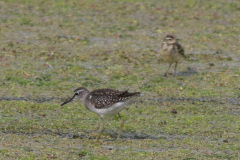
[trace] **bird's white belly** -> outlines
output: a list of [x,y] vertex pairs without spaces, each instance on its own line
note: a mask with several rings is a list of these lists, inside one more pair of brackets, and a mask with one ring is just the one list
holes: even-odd
[[103,117],[105,116],[112,115],[116,114],[120,112],[124,109],[125,109],[125,108],[128,103],[129,102],[119,102],[117,103],[116,103],[110,107],[106,108],[98,109],[95,108],[94,110],[91,110],[96,113],[97,114],[98,114]]

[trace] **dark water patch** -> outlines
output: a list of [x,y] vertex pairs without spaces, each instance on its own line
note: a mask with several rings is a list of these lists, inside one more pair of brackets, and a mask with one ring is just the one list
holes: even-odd
[[65,132],[58,131],[57,133],[56,131],[56,135],[57,135],[63,138],[78,139],[93,139],[87,135],[90,133],[86,132],[83,134],[77,134]]
[[1,133],[4,134],[9,134],[24,135],[28,136],[43,135],[49,135],[56,136],[56,135],[61,137],[62,138],[77,138],[84,139],[88,138],[88,133],[89,135],[90,131],[85,131],[84,134],[76,134],[69,132],[54,131],[50,130],[46,129],[48,130],[44,130],[37,132],[39,131],[25,132],[19,132],[15,130],[8,130],[0,131],[0,135]]
[[169,149],[163,149],[165,148],[161,149],[153,149],[155,148],[151,149],[141,149],[126,147],[122,147],[114,146],[104,145],[101,147],[106,148],[109,150],[115,150],[113,149],[120,150],[125,150],[130,149],[135,152],[165,152],[169,150],[175,150],[173,148]]
[[27,101],[29,100],[23,97],[0,97],[0,101],[6,100],[7,101]]
[[[71,40],[76,40],[74,41],[89,43],[89,38],[85,37],[73,36],[59,35],[55,36],[54,39],[61,40],[59,39]],[[42,38],[50,41],[52,41],[52,39],[54,38],[46,36]]]
[[0,97],[0,101],[5,101],[3,100],[8,101],[34,101],[38,103],[48,102],[56,100],[60,100],[62,101],[66,99],[55,97],[50,97],[52,98],[46,97],[33,98],[17,97]]
[[177,76],[182,76],[187,77],[195,74],[199,74],[198,73],[194,68],[188,67],[187,70],[183,71],[177,72]]
[[159,134],[159,136],[158,134],[159,138],[165,139],[169,141],[177,139],[180,140],[182,140],[191,137],[187,135],[173,135]]
[[172,98],[167,98],[151,99],[152,98],[146,99],[149,101],[162,102],[160,103],[165,102],[169,102],[167,101],[173,102],[178,101],[189,102],[193,104],[196,102],[207,102],[222,104],[226,104],[239,105],[240,103],[240,98],[215,98],[201,97],[197,98],[189,97],[170,97]]
[[240,98],[226,98],[226,101],[230,103],[231,104],[235,105],[239,105],[240,103]]
[[[91,134],[92,133],[96,132],[94,131],[80,131],[82,132],[81,134],[69,132],[56,131],[48,130],[44,130],[37,132],[38,131],[28,132],[19,132],[15,130],[7,130],[3,131],[0,131],[0,134],[10,134],[23,135],[30,136],[41,135],[45,135],[60,136],[61,138],[78,139],[94,139],[97,137],[92,137]],[[122,132],[120,136],[121,139],[151,139],[155,140],[159,139],[159,138],[152,135],[140,133]],[[105,129],[104,134],[109,135],[115,139],[116,139],[118,134],[119,133],[106,130]],[[103,140],[105,140],[104,137]]]
[[[93,43],[105,44],[109,44],[117,42],[121,40],[121,39],[108,38],[96,37],[87,37],[75,36],[61,35],[57,35],[53,38],[59,40],[61,39],[64,40],[62,39],[67,40],[72,40],[80,42],[84,42],[88,44],[88,43],[92,42]],[[52,40],[52,37],[45,36],[44,38],[43,36],[43,39],[50,40]]]
[[[121,139],[151,139],[155,140],[159,139],[158,137],[151,135],[142,133],[138,133],[130,132],[123,131],[120,136]],[[104,133],[111,136],[112,137],[116,139],[118,135],[118,133],[113,131],[105,130]]]

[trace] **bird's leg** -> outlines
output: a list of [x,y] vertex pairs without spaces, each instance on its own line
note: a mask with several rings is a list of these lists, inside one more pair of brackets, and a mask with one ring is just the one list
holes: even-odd
[[176,61],[175,66],[174,73],[173,77],[177,76],[176,75],[177,63]]
[[167,77],[169,68],[170,68],[172,64],[170,63],[168,68],[165,74],[164,73],[164,77]]
[[122,118],[118,112],[119,117],[121,121],[121,125],[119,131],[117,139],[117,142],[119,142],[120,135],[123,127],[124,126],[124,122]]
[[105,118],[101,117],[102,123],[102,125],[103,123],[102,128],[99,134],[96,139],[98,141],[101,135],[105,129],[105,126],[104,119]]

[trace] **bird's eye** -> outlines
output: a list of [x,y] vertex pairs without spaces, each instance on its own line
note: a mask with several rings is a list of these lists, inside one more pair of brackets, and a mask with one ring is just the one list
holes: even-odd
[[78,91],[77,93],[76,91],[75,95],[79,95]]

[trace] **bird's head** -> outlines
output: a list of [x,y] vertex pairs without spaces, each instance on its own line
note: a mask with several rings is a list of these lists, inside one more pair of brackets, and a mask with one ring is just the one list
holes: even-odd
[[73,97],[62,103],[61,106],[62,106],[70,102],[75,99],[78,99],[82,101],[86,98],[89,92],[85,87],[81,87],[77,88],[74,92],[74,93]]
[[172,44],[176,43],[178,39],[175,38],[177,37],[173,36],[175,35],[169,34],[165,36],[164,41],[165,42],[168,44]]

